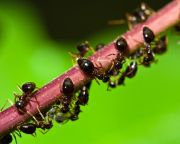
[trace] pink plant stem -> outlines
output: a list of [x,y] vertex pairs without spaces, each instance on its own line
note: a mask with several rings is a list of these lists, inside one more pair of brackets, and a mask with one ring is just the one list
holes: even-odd
[[[142,30],[143,26],[148,26],[156,35],[164,31],[168,28],[174,25],[179,21],[180,9],[180,0],[174,0],[167,5],[152,16],[144,23],[136,26],[132,29],[124,34],[123,37],[126,39],[129,46],[129,51],[131,52],[136,50],[139,46],[143,44],[143,39]],[[60,89],[62,86],[63,81],[66,77],[70,77],[72,80],[76,88],[77,88],[88,82],[90,79],[80,70],[78,66],[75,66],[69,70],[62,75],[58,77],[38,90],[32,98],[32,102],[31,100],[26,107],[27,111],[34,115],[38,113],[37,106],[42,110],[46,109],[55,103],[62,95]],[[15,106],[12,106],[0,113],[0,135],[3,135],[15,129],[19,124],[24,122],[30,119],[31,117],[28,113],[23,114],[19,114]],[[114,42],[112,42],[109,44],[103,49],[99,51],[90,57],[90,58],[97,67],[101,65],[104,70],[108,68],[112,63],[113,59],[115,59],[117,52],[116,48],[115,50]],[[111,54],[116,54],[114,55],[109,55]]]

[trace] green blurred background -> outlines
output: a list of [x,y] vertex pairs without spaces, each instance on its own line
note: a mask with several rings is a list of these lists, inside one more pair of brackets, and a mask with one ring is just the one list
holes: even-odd
[[[107,26],[107,20],[122,18],[127,11],[135,8],[139,5],[141,1],[122,0],[96,1],[86,1],[80,0],[74,1],[70,0],[62,1],[46,1],[42,2],[39,0],[0,0],[0,64],[1,68],[0,75],[0,107],[4,104],[7,98],[13,100],[13,92],[18,92],[17,85],[28,81],[32,81],[36,82],[38,87],[40,87],[68,69],[72,66],[71,59],[67,52],[71,51],[75,51],[76,44],[87,39],[94,46],[101,42],[107,43],[113,40],[117,36],[126,31],[127,26]],[[153,64],[151,68],[146,68],[140,67],[137,76],[131,80],[126,79],[126,85],[113,90],[110,92],[106,91],[107,86],[104,83],[99,86],[94,82],[90,91],[90,100],[88,106],[82,108],[83,112],[80,115],[80,119],[75,122],[69,122],[63,125],[56,124],[45,136],[39,132],[36,137],[25,135],[21,138],[17,137],[18,144],[47,144],[51,143],[58,144],[77,144],[134,144],[180,144],[180,91],[179,87],[180,77],[180,58],[178,58],[180,54],[180,45],[177,44],[180,37],[173,29],[169,29],[167,33],[169,37],[169,48],[167,53],[158,58],[158,64]],[[168,2],[168,0],[144,1],[154,8],[158,9]]]

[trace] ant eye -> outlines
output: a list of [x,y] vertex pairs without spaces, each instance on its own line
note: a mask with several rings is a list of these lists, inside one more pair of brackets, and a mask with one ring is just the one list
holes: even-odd
[[155,36],[152,30],[147,27],[144,27],[143,30],[143,35],[145,42],[149,44],[150,43],[154,40]]
[[121,52],[125,52],[127,50],[128,46],[128,45],[125,39],[121,37],[122,38],[117,39],[115,43],[116,49]]
[[70,78],[66,78],[63,83],[62,90],[65,95],[68,95],[73,93],[74,89],[74,85],[71,79]]

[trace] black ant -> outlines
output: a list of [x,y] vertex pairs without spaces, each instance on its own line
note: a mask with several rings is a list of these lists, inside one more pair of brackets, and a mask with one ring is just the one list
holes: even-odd
[[[23,132],[27,134],[30,133],[28,134],[33,134],[36,130],[36,128],[39,128],[43,130],[42,134],[43,133],[47,133],[46,132],[54,126],[53,125],[51,118],[50,120],[48,116],[46,112],[46,117],[44,117],[44,116],[41,112],[39,108],[37,106],[37,108],[39,112],[39,114],[37,118],[30,113],[28,112],[29,115],[31,115],[35,122],[36,123],[28,123],[21,126],[20,127],[23,131]],[[43,131],[47,131],[45,132]]]
[[97,51],[103,48],[104,48],[105,44],[101,43],[97,45],[96,44],[95,50]]
[[144,66],[148,66],[150,65],[150,61],[151,63],[154,59],[154,54],[152,50],[151,49],[151,42],[154,40],[155,36],[152,30],[147,27],[144,27],[143,30],[143,37],[145,41],[145,55],[143,59],[142,63]]
[[9,144],[13,141],[13,137],[15,139],[15,143],[17,144],[17,140],[15,135],[12,131],[12,133],[9,133],[3,136],[0,136],[0,144]]
[[74,91],[74,85],[71,79],[70,78],[66,78],[63,83],[62,90],[63,95],[61,101],[62,105],[63,105],[61,109],[61,110],[63,113],[67,113],[69,110],[69,105],[71,101],[72,96]]
[[127,67],[125,71],[125,76],[129,78],[131,78],[135,76],[137,72],[138,68],[138,65],[136,61],[132,61]]
[[3,144],[10,144],[13,140],[13,139],[11,135],[12,134],[6,134],[6,135],[0,138],[0,143]]
[[162,54],[166,52],[167,50],[167,36],[164,35],[162,36],[158,39],[159,40],[155,42],[155,47],[153,48],[153,52],[156,54]]
[[79,55],[82,57],[84,57],[87,52],[89,51],[90,47],[89,43],[86,41],[78,45],[77,46],[77,50],[79,51]]
[[109,21],[109,24],[112,25],[123,24],[127,22],[128,24],[129,29],[133,28],[134,26],[147,20],[154,12],[154,10],[150,8],[147,4],[143,3],[141,3],[140,7],[136,9],[131,13],[127,13],[126,16],[126,20],[120,19],[122,20],[115,20]]
[[[19,112],[23,112],[24,107],[26,106],[28,102],[30,97],[32,96],[34,91],[36,87],[35,83],[33,82],[26,82],[28,83],[24,83],[20,89],[22,90],[23,94],[21,95],[16,95],[15,93],[15,106],[18,110]],[[16,102],[16,98],[18,97],[18,99]]]
[[126,14],[126,18],[128,23],[128,25],[130,29],[139,23],[141,23],[147,20],[154,12],[155,11],[151,9],[147,4],[143,3],[141,3],[141,6],[139,8],[135,9],[133,13],[129,14]]
[[88,90],[86,86],[82,86],[84,87],[80,88],[79,96],[78,97],[78,101],[80,105],[86,105],[88,102],[89,98],[89,94]]

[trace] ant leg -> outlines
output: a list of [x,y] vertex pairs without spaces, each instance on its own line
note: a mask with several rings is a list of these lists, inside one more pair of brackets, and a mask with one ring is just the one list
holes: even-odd
[[76,61],[79,56],[80,55],[75,54],[71,52],[69,52],[67,53],[71,56],[73,65],[77,64],[76,63]]
[[[20,132],[19,127],[16,128],[18,129],[14,131],[16,135],[18,135],[21,139],[22,136]],[[13,135],[15,136],[14,133]]]
[[23,93],[22,89],[20,85],[17,85],[17,88]]
[[32,115],[28,110],[27,113],[28,114],[33,118],[37,125],[39,125],[39,122],[34,115]]
[[128,13],[126,13],[126,18],[129,30],[130,28],[130,31],[133,27],[133,26],[130,21],[131,21],[133,16]]
[[12,133],[14,140],[15,138],[15,143],[17,144],[17,140],[15,135],[16,134]]
[[127,22],[123,19],[115,19],[117,20],[112,20],[108,21],[108,25],[121,25],[126,23]]
[[45,118],[41,112],[38,106],[37,105],[37,109],[42,119],[45,120]]
[[13,106],[13,102],[11,100],[7,99],[5,103],[1,109],[0,110],[0,111],[4,111],[3,110],[7,104],[8,103],[12,106]]

